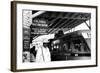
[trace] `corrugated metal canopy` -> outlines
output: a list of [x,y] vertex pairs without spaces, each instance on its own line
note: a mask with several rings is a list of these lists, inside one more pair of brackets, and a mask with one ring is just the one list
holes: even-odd
[[[84,22],[85,22],[90,19],[91,19],[91,13],[87,13],[73,12],[58,12],[46,11],[36,17],[31,20],[35,20],[36,19],[41,20],[41,19],[45,20],[48,25],[48,34],[52,34],[59,30],[59,29],[63,28],[64,30],[64,32],[69,30],[70,29],[71,29],[79,25]],[[34,11],[34,13],[33,16],[35,13]]]
[[[42,14],[33,19],[33,20],[36,19],[43,19],[47,21],[48,27],[49,28],[53,28],[51,29],[53,30],[50,29],[49,32],[49,33],[54,30],[53,29],[54,28],[70,28],[70,29],[77,26],[78,25],[90,19],[91,18],[91,14],[89,13],[80,13],[76,12],[78,13],[74,12],[55,12],[47,11]],[[51,32],[53,33],[55,32]]]

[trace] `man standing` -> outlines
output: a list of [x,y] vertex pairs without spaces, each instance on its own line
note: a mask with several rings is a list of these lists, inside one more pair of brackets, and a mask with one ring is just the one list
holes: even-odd
[[38,44],[37,47],[36,62],[50,62],[51,61],[51,57],[49,49],[47,46],[47,43],[43,43],[42,41],[42,44]]

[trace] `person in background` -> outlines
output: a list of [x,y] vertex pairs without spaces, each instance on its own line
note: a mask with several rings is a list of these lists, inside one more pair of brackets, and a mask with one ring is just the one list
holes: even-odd
[[23,56],[22,59],[23,57],[23,62],[30,62],[30,55],[29,51],[25,51],[24,53],[23,51]]
[[35,62],[36,57],[36,53],[35,46],[33,46],[30,50],[30,62]]

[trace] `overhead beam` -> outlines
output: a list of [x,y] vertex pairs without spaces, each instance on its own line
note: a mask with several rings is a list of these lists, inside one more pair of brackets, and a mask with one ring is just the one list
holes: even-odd
[[86,21],[83,23],[85,23],[90,30],[91,30],[91,25],[90,27]]
[[[76,27],[78,25],[82,23],[82,21],[78,20],[72,24],[67,27],[68,29],[65,31],[72,30],[72,28]],[[74,24],[74,25],[73,24]],[[73,25],[73,26],[72,26]]]
[[[67,21],[65,21],[61,24],[60,24],[58,28],[56,29],[55,30],[55,31],[58,30],[59,27],[60,27],[68,21],[68,19],[65,20]],[[49,33],[53,33],[51,32],[55,29],[54,28],[56,25],[55,26],[54,25],[52,29],[49,30]],[[71,14],[69,13],[65,14],[67,15],[67,17]],[[58,17],[58,18],[61,17],[61,13]],[[62,20],[64,20],[63,18]],[[58,26],[58,23],[57,24]]]
[[[63,24],[67,23],[65,22],[69,22],[67,21],[71,19],[68,19],[66,20],[56,28],[60,28],[62,27],[60,26],[64,26],[62,25],[67,26]],[[69,16],[71,14],[69,13],[66,15]],[[74,14],[73,17],[74,17],[78,14]],[[50,34],[52,30],[53,32],[53,28],[50,32]],[[71,22],[74,21],[73,19]],[[54,31],[59,30],[57,29]],[[62,18],[62,20],[63,20],[63,19]]]
[[53,27],[53,29],[48,32],[52,33],[57,25],[61,22],[62,22],[62,19],[56,23]]
[[[67,22],[67,25],[65,25],[62,27],[70,26],[68,25],[76,21],[76,19],[73,19],[75,20],[71,20],[68,24]],[[75,14],[72,16],[78,18],[76,16],[78,15],[76,14]],[[78,16],[80,16],[79,14]]]
[[39,11],[34,14],[33,13],[31,17],[34,18],[46,12],[47,11]]
[[[58,18],[65,19],[77,19],[82,20],[80,19],[87,20],[91,18],[89,14],[86,14],[76,13],[71,16],[70,17],[71,13],[69,13],[64,16],[63,17],[63,13],[61,13],[57,16],[53,15],[49,17],[53,18],[57,18],[60,19]],[[46,17],[45,15],[45,17],[49,18],[48,14]],[[86,18],[86,16],[87,16],[87,17]]]
[[[71,25],[75,23],[76,25],[77,20],[79,21],[84,20],[86,19],[74,19],[76,20],[73,20],[68,23],[67,24],[67,25],[62,26],[65,28],[67,26],[71,26],[69,25],[73,26],[74,25]],[[79,18],[82,16],[81,15],[80,13],[76,18],[80,17]],[[76,15],[77,14],[74,14],[74,18]]]
[[83,22],[83,20],[76,20],[76,21],[68,26],[71,28],[73,28],[77,26]]
[[[76,20],[74,19],[83,20],[81,19],[85,20],[89,20],[91,18],[87,17],[89,18],[85,18],[77,17],[78,18],[72,17],[56,17],[58,18],[54,17],[50,17],[52,18],[61,19],[59,18],[64,19],[71,19]],[[48,18],[49,18],[49,17],[48,16]]]
[[[60,24],[58,28],[59,28],[69,20],[65,20],[62,24]],[[50,34],[53,30],[53,27],[49,32]]]
[[54,18],[56,19],[53,19],[49,25],[49,27],[53,25],[53,23],[59,18]]

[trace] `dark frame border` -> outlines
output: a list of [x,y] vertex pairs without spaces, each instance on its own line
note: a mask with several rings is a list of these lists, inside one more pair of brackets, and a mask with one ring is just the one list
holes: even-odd
[[[35,2],[20,1],[11,1],[11,71],[15,72],[30,71],[45,70],[61,69],[69,69],[70,67],[70,69],[74,68],[78,68],[91,67],[97,67],[98,65],[98,48],[97,50],[98,46],[98,16],[97,18],[98,14],[98,7],[96,6],[82,5],[67,4],[49,3]],[[17,20],[16,22],[17,18],[16,16],[17,12],[17,8],[16,10],[17,7],[17,4],[29,4],[44,5],[59,6],[65,6],[76,7],[91,8],[95,8],[96,10],[96,64],[94,65],[90,65],[76,66],[62,67],[56,67],[48,68],[34,69],[17,69],[17,60],[16,58],[17,54],[16,56],[17,52],[16,54],[17,50],[17,32],[16,34],[17,30],[17,26],[16,28],[17,24]]]

